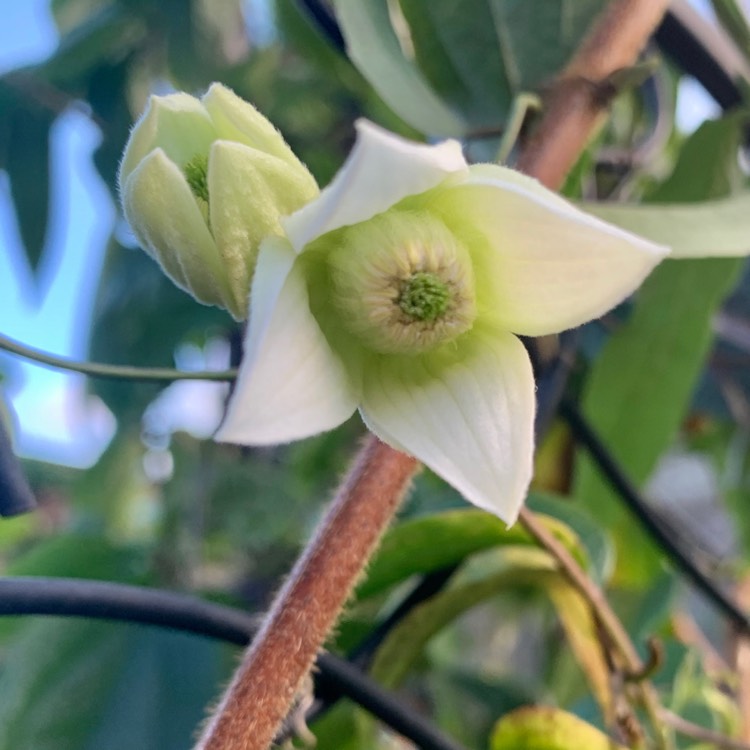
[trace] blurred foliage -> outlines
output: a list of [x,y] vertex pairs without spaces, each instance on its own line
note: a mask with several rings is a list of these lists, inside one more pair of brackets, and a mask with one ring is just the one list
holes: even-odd
[[[362,115],[410,137],[462,136],[468,152],[492,158],[516,96],[542,92],[574,51],[603,0],[463,0],[337,0],[323,7],[336,13],[351,60],[322,32],[306,3],[289,0],[50,0],[60,44],[47,60],[0,77],[0,167],[6,174],[29,269],[36,271],[49,253],[51,127],[71,107],[84,113],[102,132],[94,162],[112,197],[123,142],[151,92],[183,89],[197,94],[218,79],[252,102],[274,122],[323,186],[352,146],[353,121]],[[453,569],[446,587],[413,608],[371,652],[371,673],[469,748],[613,748],[603,733],[613,708],[612,675],[590,610],[525,531],[466,507],[457,495],[426,470],[363,581],[330,647],[345,654],[363,644],[423,575]],[[353,452],[362,427],[356,418],[335,431],[289,447],[241,451],[183,431],[160,403],[178,387],[91,380],[88,385],[117,419],[117,433],[96,465],[85,471],[30,460],[24,464],[41,506],[35,515],[0,522],[0,560],[7,575],[70,576],[188,590],[259,612],[270,600]],[[750,377],[750,279],[740,259],[668,261],[648,280],[634,301],[584,329],[572,382],[593,425],[639,487],[664,471],[664,455],[707,460],[717,491],[680,502],[685,481],[674,475],[665,479],[675,499],[658,507],[666,519],[726,576],[743,581],[750,552]],[[0,621],[0,750],[184,749],[231,667],[233,651],[216,643],[151,628],[60,619],[8,618]],[[664,662],[653,677],[668,707],[692,721],[729,733],[750,725],[738,710],[738,669],[728,656],[732,643],[715,615],[696,605],[584,455],[574,455],[567,430],[557,424],[541,448],[533,506],[592,578],[604,586],[635,642],[657,634],[664,644]],[[680,72],[661,61],[653,78],[619,94],[610,120],[577,165],[565,189],[572,198],[695,203],[747,190],[747,164],[737,157],[747,134],[745,113],[731,113],[686,137],[673,125]],[[237,363],[241,330],[222,312],[201,306],[172,286],[120,225],[106,244],[89,339],[92,360],[159,367],[189,354],[203,366]],[[394,748],[391,736],[351,703],[342,702],[312,726],[322,750]],[[749,39],[747,26],[734,1],[713,3],[734,40]],[[220,409],[227,389],[206,385],[183,397]],[[726,529],[720,555],[711,544],[713,528]],[[717,319],[734,335],[715,346]],[[679,738],[679,750],[700,745]]]

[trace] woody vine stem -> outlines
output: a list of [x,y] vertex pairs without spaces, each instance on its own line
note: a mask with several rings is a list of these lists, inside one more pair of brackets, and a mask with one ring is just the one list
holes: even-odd
[[[194,750],[265,750],[269,747],[348,598],[400,504],[419,465],[417,461],[370,437],[364,444],[317,531],[277,597],[259,633],[249,647],[228,688],[208,722]],[[607,100],[603,94],[609,75],[632,64],[667,10],[668,0],[613,0],[596,20],[575,56],[543,98],[543,114],[537,127],[519,154],[517,167],[552,189],[558,189],[606,112]]]

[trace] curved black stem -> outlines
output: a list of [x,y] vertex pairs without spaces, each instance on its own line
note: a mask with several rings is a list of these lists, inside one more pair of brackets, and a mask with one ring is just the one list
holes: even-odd
[[36,506],[36,500],[33,492],[26,478],[18,459],[14,453],[10,438],[1,419],[0,420],[0,515],[5,517],[19,515],[33,510]]
[[560,412],[572,431],[575,440],[587,450],[599,469],[636,519],[676,567],[741,633],[750,634],[750,620],[721,588],[701,568],[677,540],[674,534],[646,502],[576,406],[565,399],[561,404]]
[[711,39],[703,32],[708,23],[689,7],[677,4],[665,16],[655,35],[655,39],[660,49],[676,63],[681,70],[695,78],[725,111],[742,104],[742,95],[736,81],[739,72],[736,68],[734,60],[737,56],[731,41],[718,37]]
[[[241,611],[223,605],[213,604],[189,595],[143,587],[105,582],[59,578],[18,577],[0,579],[0,616],[23,615],[41,615],[79,617],[135,623],[173,629],[244,646],[248,644],[255,629],[255,618]],[[424,750],[464,750],[461,746],[447,738],[428,722],[383,690],[354,666],[331,654],[321,654],[318,658],[316,680],[324,689],[333,690],[348,697]]]

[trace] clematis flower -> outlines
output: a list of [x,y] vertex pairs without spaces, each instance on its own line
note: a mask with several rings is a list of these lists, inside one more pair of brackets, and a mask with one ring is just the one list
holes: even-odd
[[251,279],[261,240],[269,235],[283,235],[279,217],[300,208],[318,194],[317,183],[270,122],[253,107],[221,84],[213,84],[201,100],[183,93],[151,97],[147,109],[133,129],[121,163],[118,179],[124,212],[142,247],[157,260],[173,281],[201,302],[225,307],[237,320],[245,317]]
[[601,315],[633,291],[669,250],[585,214],[526,176],[495,165],[467,165],[455,140],[430,147],[409,142],[360,121],[355,149],[335,179],[316,199],[282,221],[287,237],[271,237],[262,242],[253,286],[244,360],[218,440],[253,445],[287,442],[333,428],[348,418],[358,408],[368,428],[390,446],[415,456],[475,504],[513,523],[526,495],[532,472],[535,389],[530,360],[516,334],[535,336],[559,332]]

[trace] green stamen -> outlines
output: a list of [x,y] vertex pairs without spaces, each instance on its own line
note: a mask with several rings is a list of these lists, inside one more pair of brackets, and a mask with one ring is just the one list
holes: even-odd
[[200,154],[195,156],[188,162],[184,165],[184,173],[188,183],[194,195],[207,203],[209,199],[209,194],[207,180],[208,157]]
[[420,321],[431,322],[442,316],[448,308],[451,300],[451,292],[447,284],[443,281],[436,274],[427,272],[418,272],[413,274],[403,284],[398,300],[399,307],[410,318]]

